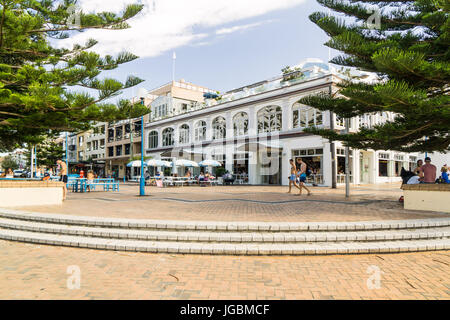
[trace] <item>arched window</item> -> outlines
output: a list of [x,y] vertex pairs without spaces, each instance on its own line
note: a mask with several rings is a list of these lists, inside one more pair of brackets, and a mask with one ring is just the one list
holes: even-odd
[[270,106],[264,108],[259,111],[257,115],[258,121],[258,133],[270,132],[281,131],[282,125],[282,112],[281,107],[277,106]]
[[214,119],[212,123],[213,135],[213,139],[222,139],[226,138],[226,122],[225,118],[221,117],[218,117]]
[[304,128],[314,126],[319,126],[323,124],[323,120],[322,111],[315,109],[311,107],[296,103],[293,107],[293,128]]
[[188,125],[186,124],[184,124],[180,126],[179,133],[179,143],[182,144],[186,144],[190,142],[190,129]]
[[170,146],[174,145],[174,129],[172,128],[167,128],[163,130],[162,135],[162,142],[163,146]]
[[159,147],[158,146],[158,132],[156,131],[151,131],[149,134],[149,140],[148,145],[150,149]]
[[205,121],[198,121],[195,126],[194,133],[196,142],[206,140],[206,125],[207,125]]
[[248,134],[248,114],[244,112],[239,112],[233,117],[234,135],[235,136],[242,136]]

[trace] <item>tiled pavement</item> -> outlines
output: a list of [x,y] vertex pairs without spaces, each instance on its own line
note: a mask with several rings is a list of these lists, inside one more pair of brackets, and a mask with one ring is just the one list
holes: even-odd
[[[240,256],[161,254],[107,251],[20,243],[0,240],[0,299],[290,299],[450,299],[450,251],[421,252],[392,254],[309,256]],[[33,207],[23,208],[28,211],[59,213],[71,215],[147,219],[222,221],[258,221],[277,222],[398,220],[448,217],[448,214],[404,210],[397,200],[402,193],[398,184],[352,188],[352,197],[347,201],[343,195],[343,189],[315,188],[311,197],[288,195],[286,187],[247,187],[175,188],[165,189],[147,188],[148,197],[136,197],[138,186],[121,186],[121,193],[102,193],[70,194],[68,200],[61,206]],[[81,289],[67,289],[67,281],[70,276],[67,272],[68,266],[79,266],[81,273]],[[381,271],[380,288],[368,289],[367,281],[374,278],[376,269]]]
[[[49,246],[0,241],[0,299],[450,299],[450,253],[446,251],[392,254],[342,256],[254,257],[179,255],[119,252]],[[70,276],[67,272],[68,266],[79,266],[81,273],[80,289],[67,289],[67,282]],[[381,272],[378,290],[375,282],[371,282],[378,267]],[[376,287],[369,290],[367,284],[368,280]]]
[[20,208],[28,211],[104,217],[150,219],[194,220],[213,221],[338,221],[358,221],[381,220],[435,218],[449,215],[424,211],[404,210],[402,205],[397,200],[402,193],[399,183],[378,185],[352,187],[352,195],[349,199],[345,199],[343,186],[335,190],[328,188],[312,188],[314,194],[309,197],[305,195],[299,196],[287,193],[288,188],[279,186],[228,186],[206,187],[183,187],[159,189],[155,187],[146,187],[146,197],[138,197],[138,185],[121,185],[120,192],[69,193],[68,200],[60,206],[26,207]]

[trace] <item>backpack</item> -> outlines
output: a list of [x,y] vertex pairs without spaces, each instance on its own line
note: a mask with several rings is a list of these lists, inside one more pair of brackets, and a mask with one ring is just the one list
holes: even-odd
[[307,177],[309,177],[312,173],[313,172],[309,169],[307,169],[306,172],[305,171]]

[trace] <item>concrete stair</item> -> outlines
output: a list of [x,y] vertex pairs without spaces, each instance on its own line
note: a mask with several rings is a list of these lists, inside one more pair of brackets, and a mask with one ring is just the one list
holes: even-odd
[[0,239],[33,243],[96,249],[126,251],[203,254],[268,255],[309,255],[332,254],[387,253],[450,249],[450,218],[407,220],[353,222],[310,222],[306,223],[270,222],[222,222],[154,220],[106,218],[73,216],[57,214],[34,213],[4,209],[0,209]]

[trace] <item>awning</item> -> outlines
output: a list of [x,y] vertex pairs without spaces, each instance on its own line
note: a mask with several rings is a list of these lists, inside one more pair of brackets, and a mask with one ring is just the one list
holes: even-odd
[[197,163],[193,161],[183,159],[179,159],[174,162],[175,166],[190,167],[199,167],[198,163]]
[[[140,162],[142,161],[137,160],[129,162],[126,166],[129,167],[141,167],[142,163]],[[144,166],[148,166],[147,165],[144,161],[143,165],[144,163]]]
[[187,149],[170,149],[172,150],[168,150],[161,153],[161,157],[182,157],[188,155],[188,156],[193,155],[203,155],[203,153],[201,152],[197,152],[193,150]]
[[276,152],[280,152],[283,148],[283,147],[279,141],[273,141],[275,142],[267,141],[265,142],[248,142],[244,144],[237,148],[237,151],[246,152],[256,152],[261,151]]

